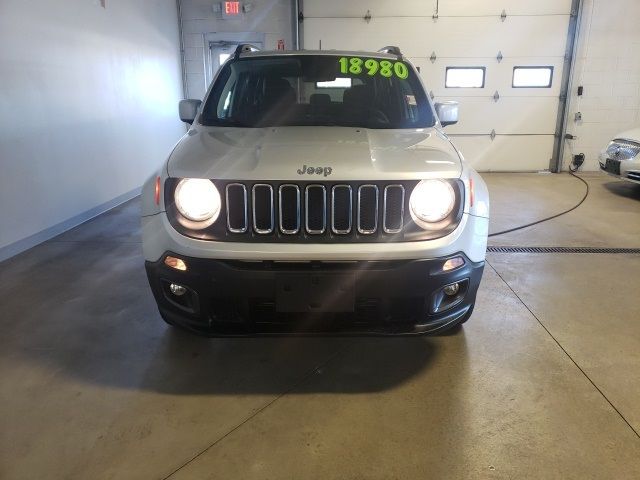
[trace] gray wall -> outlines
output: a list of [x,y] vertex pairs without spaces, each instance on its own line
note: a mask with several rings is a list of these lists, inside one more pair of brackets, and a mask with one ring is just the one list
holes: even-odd
[[171,147],[185,131],[177,117],[177,102],[182,96],[177,10],[175,0],[0,0],[0,259],[56,233],[132,195],[163,161]]

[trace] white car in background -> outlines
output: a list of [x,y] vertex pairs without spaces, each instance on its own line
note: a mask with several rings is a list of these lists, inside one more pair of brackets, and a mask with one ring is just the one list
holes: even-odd
[[467,164],[442,129],[457,120],[457,103],[433,104],[414,66],[393,46],[376,53],[325,51],[261,52],[242,44],[217,74],[203,102],[191,99],[180,102],[180,119],[192,125],[155,175],[146,182],[142,195],[142,237],[148,279],[164,321],[206,335],[318,332],[409,334],[447,330],[467,320],[472,313],[484,265],[488,232],[489,196],[483,179]]
[[640,128],[636,128],[622,133],[616,136],[609,144],[606,149],[600,153],[599,158],[600,168],[607,173],[621,179],[640,184]]

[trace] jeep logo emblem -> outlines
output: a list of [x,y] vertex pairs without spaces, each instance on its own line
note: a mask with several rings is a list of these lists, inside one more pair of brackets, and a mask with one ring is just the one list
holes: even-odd
[[300,175],[308,174],[309,175],[321,175],[323,174],[325,178],[332,173],[332,167],[315,167],[311,166],[303,165],[303,167],[296,172]]

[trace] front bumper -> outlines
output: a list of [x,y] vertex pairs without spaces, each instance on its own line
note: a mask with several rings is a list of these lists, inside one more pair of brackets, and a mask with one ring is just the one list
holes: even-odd
[[321,261],[366,261],[372,259],[389,261],[423,258],[443,258],[461,251],[473,262],[481,262],[485,260],[489,219],[465,213],[455,231],[445,237],[424,241],[375,243],[341,243],[323,244],[279,243],[246,243],[200,240],[187,237],[176,231],[171,225],[165,212],[142,217],[143,254],[146,260],[154,262],[162,258],[167,251],[180,252],[183,256],[202,259],[229,260],[243,259],[249,260],[296,261],[316,260]]
[[617,160],[608,158],[608,157],[604,151],[599,157],[599,161],[600,169],[606,173],[617,178],[635,183],[640,185],[640,159],[637,158],[629,160]]
[[[374,334],[410,334],[434,332],[448,328],[464,321],[471,314],[485,262],[472,262],[462,253],[436,259],[338,262],[313,261],[297,262],[216,260],[180,256],[166,253],[184,259],[189,269],[183,273],[164,264],[165,254],[156,262],[146,261],[147,275],[161,314],[167,322],[209,335],[237,335],[303,333]],[[463,266],[447,272],[442,271],[444,261],[455,256],[461,256],[465,262]],[[451,296],[444,295],[442,287],[459,282],[459,292]],[[171,293],[171,283],[186,287],[186,293],[180,296]]]

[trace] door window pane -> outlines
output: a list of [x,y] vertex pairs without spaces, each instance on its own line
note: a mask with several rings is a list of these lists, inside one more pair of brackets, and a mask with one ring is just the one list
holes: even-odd
[[512,87],[517,88],[548,88],[552,86],[553,66],[516,66],[513,70],[513,74]]
[[485,67],[447,67],[446,72],[445,87],[450,88],[483,88],[485,80]]

